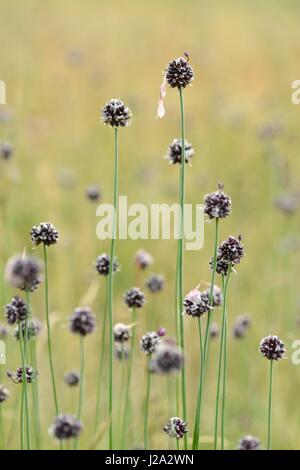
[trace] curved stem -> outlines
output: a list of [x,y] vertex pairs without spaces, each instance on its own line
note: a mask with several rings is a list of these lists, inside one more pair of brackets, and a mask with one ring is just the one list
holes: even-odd
[[[178,289],[178,306],[177,314],[179,319],[180,333],[180,344],[184,355],[185,338],[184,340],[184,324],[182,315],[184,288],[183,270],[184,250],[184,214],[185,192],[185,130],[184,107],[183,91],[181,87],[179,88],[180,104],[181,136],[182,153],[181,154],[180,179],[180,207],[181,211],[180,224],[180,234],[178,246],[179,248],[179,266]],[[187,418],[186,393],[186,369],[184,364],[181,373],[182,410],[182,415],[185,422]],[[187,437],[185,433],[184,440],[185,451],[187,448]]]
[[[129,407],[130,387],[132,371],[133,356],[134,352],[135,338],[135,328],[137,327],[134,327],[132,332],[131,345],[131,349],[130,353],[127,380],[125,392],[124,411],[123,423],[122,436],[122,440],[121,449],[124,449],[124,446],[126,442],[125,436],[127,432],[128,416]],[[136,310],[135,307],[132,311],[132,323],[136,323]]]
[[151,358],[151,354],[149,357],[147,368],[147,388],[145,406],[144,427],[144,450],[147,450],[148,446],[148,424],[149,404],[150,395],[151,375],[150,364]]
[[113,222],[110,255],[110,263],[108,287],[108,301],[109,323],[109,385],[108,389],[109,393],[108,407],[109,417],[109,450],[113,450],[113,263],[115,251],[116,222],[118,199],[118,129],[116,126],[114,129],[114,188],[113,205],[114,207]]
[[197,400],[195,421],[193,437],[193,442],[192,446],[193,450],[198,450],[199,446],[200,429],[201,407],[202,394],[203,390],[204,367],[203,343],[202,338],[202,334],[201,321],[199,317],[198,320],[199,337],[200,345],[200,369],[199,382]]
[[[84,339],[81,335],[80,338],[80,377],[79,396],[78,401],[77,416],[77,420],[80,421],[82,412],[83,401],[84,381],[84,368],[85,364],[84,353]],[[77,437],[74,441],[74,450],[77,450],[78,439]]]
[[273,360],[270,360],[270,364],[269,381],[269,396],[268,415],[268,429],[267,448],[269,450],[271,450],[271,422],[272,402],[272,391],[273,371]]

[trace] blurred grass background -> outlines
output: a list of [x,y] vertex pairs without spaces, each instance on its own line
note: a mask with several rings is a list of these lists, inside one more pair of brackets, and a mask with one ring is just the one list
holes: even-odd
[[[92,443],[96,376],[104,298],[104,282],[96,275],[93,263],[97,255],[108,250],[108,243],[97,240],[95,206],[85,196],[86,186],[97,183],[103,191],[103,202],[112,202],[113,132],[100,124],[100,108],[110,97],[121,97],[133,110],[133,124],[120,132],[120,194],[127,194],[129,202],[154,203],[177,201],[178,168],[169,166],[163,158],[172,139],[179,136],[179,105],[177,92],[169,89],[166,100],[166,117],[158,122],[155,117],[162,72],[167,62],[187,50],[195,72],[194,84],[185,91],[187,138],[196,149],[192,167],[187,169],[186,202],[202,203],[204,194],[215,190],[218,181],[223,181],[233,201],[233,214],[221,224],[221,238],[242,233],[247,254],[230,284],[229,313],[230,332],[237,314],[250,313],[253,324],[244,340],[230,338],[227,413],[227,448],[235,448],[240,436],[246,433],[257,435],[266,446],[267,380],[268,365],[257,351],[260,339],[268,334],[277,334],[286,342],[288,358],[275,366],[273,425],[273,448],[300,448],[298,392],[300,384],[300,369],[291,362],[291,342],[300,335],[297,317],[300,313],[298,280],[300,238],[299,233],[299,213],[285,214],[274,206],[275,197],[299,192],[299,107],[291,104],[291,82],[299,77],[299,3],[291,0],[214,1],[172,0],[145,2],[134,0],[105,2],[93,0],[86,2],[62,0],[49,2],[13,0],[1,3],[0,41],[2,46],[1,77],[7,85],[7,107],[0,110],[12,113],[9,122],[0,124],[0,138],[11,141],[16,149],[13,161],[1,163],[1,196],[7,199],[6,223],[1,222],[1,242],[2,262],[16,252],[31,251],[28,234],[32,225],[45,220],[51,220],[61,231],[61,242],[50,250],[50,292],[56,367],[61,408],[67,412],[74,411],[75,399],[63,383],[64,371],[78,367],[79,342],[67,330],[68,317],[83,300],[89,300],[98,316],[99,331],[87,341],[87,373],[81,446],[88,447]],[[135,283],[133,255],[141,246],[153,254],[156,262],[150,270],[166,275],[166,289],[154,300],[149,294],[147,306],[139,312],[138,337],[146,331],[156,310],[160,326],[166,326],[169,336],[174,336],[174,280],[176,241],[137,241],[117,242],[117,254],[123,269],[116,277],[115,321],[131,322],[121,294]],[[163,377],[154,377],[150,418],[150,443],[152,447],[165,448],[169,442],[160,430],[169,417],[167,383]],[[185,292],[210,277],[208,262],[212,252],[213,225],[206,224],[204,249],[198,252],[185,252]],[[39,378],[44,448],[56,445],[46,431],[53,418],[52,401],[44,333],[38,341]],[[190,430],[193,422],[198,374],[198,340],[194,320],[185,317],[187,345],[188,402]],[[143,413],[146,359],[137,353],[132,384],[134,407],[131,445],[139,447]],[[217,340],[213,345],[205,396],[202,431],[208,448],[213,426],[217,355],[219,344]],[[18,446],[17,386],[10,384],[12,395],[4,410],[10,447]],[[8,340],[8,369],[18,365],[15,339]],[[33,297],[34,315],[43,318],[43,287]],[[115,369],[117,386],[115,399],[117,404],[121,393],[121,363]],[[104,392],[101,423],[107,423]],[[2,301],[8,301],[13,292],[6,286]],[[106,447],[105,437],[100,445]]]

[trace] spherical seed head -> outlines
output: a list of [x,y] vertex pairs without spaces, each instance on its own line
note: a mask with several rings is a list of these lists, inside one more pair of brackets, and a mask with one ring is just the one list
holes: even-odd
[[244,338],[246,331],[246,329],[244,325],[238,322],[236,322],[233,327],[233,334],[234,338],[239,339],[240,339]]
[[260,440],[256,437],[249,435],[245,435],[247,436],[243,436],[239,441],[237,449],[240,450],[259,450],[260,448]]
[[[7,375],[14,383],[19,384],[23,382],[23,366],[19,366],[16,370],[17,371],[9,371],[8,370]],[[37,371],[35,371],[32,367],[28,366],[25,367],[25,371],[26,379],[27,383],[32,383],[35,379],[37,375]]]
[[219,335],[219,328],[218,324],[214,323],[212,323],[210,327],[210,334],[211,338],[217,338]]
[[155,352],[154,358],[151,362],[150,368],[153,372],[165,374],[171,373],[180,371],[183,366],[184,360],[183,354],[181,348],[177,347],[173,341],[168,340],[164,340],[159,343]]
[[126,305],[130,308],[140,308],[144,305],[145,301],[145,296],[143,292],[138,288],[134,287],[130,289],[124,294],[124,300]]
[[180,56],[179,58],[172,60],[168,65],[166,69],[165,76],[166,80],[168,84],[171,88],[184,88],[191,83],[194,78],[194,73],[192,67],[186,59]]
[[145,284],[151,293],[156,293],[160,292],[163,288],[165,284],[165,280],[163,276],[158,274],[152,274],[148,279]]
[[101,197],[101,193],[99,188],[98,187],[94,185],[91,185],[87,187],[86,191],[86,195],[89,200],[93,202],[95,202],[99,201]]
[[115,346],[115,358],[118,360],[126,360],[129,358],[130,354],[130,349],[122,343],[116,343]]
[[[96,260],[95,266],[97,271],[100,275],[107,276],[109,275],[110,265],[110,256],[105,253],[101,254]],[[114,258],[113,265],[113,272],[116,272],[120,270],[120,267],[118,262],[116,258]]]
[[278,336],[273,335],[269,335],[261,340],[260,346],[259,349],[262,354],[269,360],[276,360],[276,361],[284,357],[285,353],[285,346]]
[[102,117],[102,121],[105,125],[109,125],[112,127],[124,127],[128,126],[132,116],[130,109],[124,105],[122,101],[118,99],[112,99],[107,102],[104,106],[101,111]]
[[71,387],[74,387],[79,385],[80,381],[80,375],[78,372],[72,371],[68,371],[64,376],[64,380],[65,384]]
[[222,191],[223,186],[221,184],[218,191],[208,194],[204,198],[204,212],[208,215],[209,219],[220,218],[224,218],[231,214],[231,198],[225,194],[223,190]]
[[[216,271],[218,274],[226,276],[228,274],[230,263],[221,256],[219,255],[217,256],[216,267]],[[215,258],[211,257],[210,262],[210,269],[213,270],[214,266],[214,259]]]
[[233,264],[237,264],[240,263],[241,259],[244,255],[244,247],[241,241],[241,236],[236,237],[230,236],[228,238],[221,243],[218,249],[218,256],[219,256],[228,262]]
[[188,432],[187,422],[178,417],[174,417],[170,418],[167,424],[163,427],[163,431],[170,437],[179,439],[184,437],[184,434]]
[[[180,139],[174,139],[170,145],[169,143],[168,151],[166,157],[172,165],[177,164],[181,164],[182,160],[182,140]],[[191,144],[187,141],[185,141],[185,163],[190,163],[191,160],[194,155],[194,150]]]
[[18,296],[14,296],[11,301],[10,303],[5,306],[5,316],[7,320],[8,324],[12,325],[12,324],[21,322],[27,319],[28,313],[28,308],[26,303],[23,299]]
[[[215,285],[214,284],[213,290],[212,307],[216,308],[217,307],[221,306],[223,302],[223,293],[221,288]],[[210,287],[208,287],[206,291],[205,291],[208,296],[210,296]]]
[[194,289],[188,293],[185,298],[183,303],[186,314],[195,317],[199,317],[210,310],[209,299],[209,293],[206,291],[201,293],[198,289]]
[[137,251],[135,255],[135,263],[138,269],[143,270],[144,270],[148,267],[153,263],[153,258],[151,254],[146,251],[142,249],[141,249]]
[[150,355],[155,352],[158,346],[161,341],[161,339],[157,332],[153,331],[145,334],[142,338],[140,342],[140,348],[146,355]]
[[4,402],[8,399],[10,395],[9,391],[5,386],[0,384],[0,404]]
[[5,340],[7,337],[9,333],[8,329],[5,324],[0,324],[0,340]]
[[49,246],[57,243],[59,239],[59,233],[53,224],[49,222],[43,222],[38,225],[33,227],[31,230],[30,235],[32,243],[36,246],[42,243],[46,246]]
[[[40,333],[42,329],[42,324],[39,319],[34,319],[27,321],[27,340],[29,340],[33,338],[36,338]],[[26,322],[21,322],[23,323],[19,324],[15,330],[14,334],[17,340],[21,339],[20,338],[20,331],[22,334],[22,338],[26,338],[25,337]]]
[[83,336],[83,337],[94,332],[96,327],[95,316],[89,307],[77,307],[71,316],[69,323],[70,331],[76,334]]
[[6,266],[5,275],[6,280],[14,287],[27,292],[32,292],[37,289],[38,285],[42,282],[43,278],[41,274],[41,265],[39,261],[35,257],[24,255],[16,255],[10,258]]
[[4,142],[0,143],[0,158],[2,158],[4,160],[8,160],[12,157],[13,153],[13,145],[8,142]]
[[115,325],[113,329],[114,341],[118,343],[123,343],[129,340],[131,336],[131,331],[130,327],[122,323],[119,323]]
[[50,430],[54,437],[60,440],[67,440],[79,436],[82,430],[82,426],[79,420],[78,420],[73,416],[64,414],[60,414],[60,415],[56,417],[53,425]]

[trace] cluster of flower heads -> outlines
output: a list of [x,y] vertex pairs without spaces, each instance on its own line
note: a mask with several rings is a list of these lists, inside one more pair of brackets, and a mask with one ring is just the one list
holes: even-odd
[[59,239],[59,233],[58,231],[52,223],[48,222],[43,222],[36,226],[33,226],[30,232],[30,234],[31,240],[34,246],[38,246],[38,245],[42,244],[46,246],[49,246],[57,243]]
[[0,143],[0,159],[7,160],[9,160],[13,155],[13,147],[11,143],[5,141]]
[[211,219],[220,218],[224,218],[231,214],[231,198],[223,192],[224,187],[222,183],[219,183],[219,189],[215,192],[208,194],[204,197],[204,211],[210,220]]
[[233,336],[238,339],[242,338],[244,337],[247,330],[251,324],[251,319],[249,315],[245,314],[237,316],[235,323],[233,327]]
[[4,402],[8,399],[10,395],[9,391],[4,385],[0,384],[0,404]]
[[146,299],[145,300],[145,295],[138,287],[134,287],[130,289],[124,294],[124,301],[125,303],[130,309],[135,308],[140,308],[144,306]]
[[180,439],[184,437],[184,436],[188,431],[188,427],[187,422],[178,417],[171,417],[168,422],[164,427],[163,425],[163,430],[169,437],[174,438]]
[[135,263],[138,269],[143,271],[144,270],[150,266],[153,262],[153,258],[151,254],[146,251],[146,250],[141,249],[137,251],[135,255]]
[[65,384],[71,387],[75,387],[79,385],[80,381],[80,375],[78,372],[74,371],[70,371],[66,373],[65,372],[64,379]]
[[8,261],[5,272],[5,277],[8,282],[15,288],[28,292],[33,292],[43,280],[41,273],[41,265],[39,261],[35,257],[24,255],[15,255]]
[[153,274],[146,280],[145,284],[148,289],[151,293],[157,293],[161,291],[164,287],[165,283],[165,278],[161,275],[157,274]]
[[61,414],[55,418],[53,426],[50,428],[50,432],[56,439],[61,440],[66,440],[78,437],[82,431],[82,426],[80,421],[73,416],[64,414]]
[[[99,256],[98,256],[96,260],[95,265],[97,271],[100,275],[107,276],[109,275],[110,267],[110,256],[105,253],[104,253]],[[116,258],[114,258],[113,265],[113,271],[114,273],[120,270],[120,267],[118,262]]]
[[[244,255],[244,248],[243,244],[241,240],[241,234],[237,237],[230,236],[219,245],[217,254],[216,265],[216,272],[222,275],[227,276],[234,265],[239,264],[241,260]],[[214,266],[214,258],[212,257],[210,261],[210,266],[212,270]]]
[[36,338],[40,333],[42,329],[42,324],[40,320],[35,318],[33,318],[25,322],[23,322],[17,326],[14,332],[14,335],[17,340],[21,339],[20,338],[20,332],[22,336],[22,338],[25,338],[25,333],[27,333],[27,340],[29,340],[33,338]]
[[69,320],[69,325],[70,331],[83,337],[87,336],[95,331],[96,325],[95,315],[89,307],[77,307],[74,311]]
[[184,361],[183,353],[180,347],[179,348],[173,340],[166,339],[159,342],[156,349],[153,357],[151,361],[150,368],[152,372],[162,374],[167,374],[180,371],[183,367]]
[[28,366],[25,367],[25,375],[24,372],[23,366],[19,366],[16,370],[17,371],[9,371],[8,370],[7,375],[13,382],[17,384],[22,383],[24,379],[24,374],[26,379],[27,383],[32,383],[35,379],[37,375],[37,371],[35,371],[32,367]]
[[197,289],[194,289],[186,295],[183,303],[184,307],[184,312],[188,315],[198,318],[211,309],[209,296],[209,292],[207,290],[203,292]]
[[118,127],[124,127],[128,126],[132,116],[130,109],[126,106],[124,104],[120,99],[112,99],[106,103],[102,109],[101,113],[102,117],[102,122],[106,125],[117,128]]
[[28,316],[28,307],[26,303],[22,298],[18,296],[14,296],[11,301],[10,303],[5,306],[5,316],[8,324],[11,325],[22,322],[26,320]]
[[[168,159],[169,163],[173,165],[178,163],[179,164],[183,163],[182,162],[182,140],[180,139],[174,139],[169,145],[166,157],[164,158]],[[185,141],[184,149],[185,151],[185,163],[190,163],[192,158],[194,155],[194,150],[192,144],[191,144],[187,141]]]
[[237,450],[259,450],[260,448],[260,440],[256,437],[249,435],[245,435],[247,436],[243,436],[239,441],[237,448]]
[[282,342],[278,336],[274,335],[269,335],[261,340],[261,341],[259,349],[262,354],[269,360],[275,360],[277,361],[285,356],[285,352],[286,352],[284,343]]

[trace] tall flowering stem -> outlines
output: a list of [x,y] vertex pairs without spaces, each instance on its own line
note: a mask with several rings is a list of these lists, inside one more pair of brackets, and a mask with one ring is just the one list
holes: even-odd
[[148,424],[149,406],[150,396],[151,376],[150,364],[151,360],[151,355],[149,355],[147,371],[147,381],[146,396],[145,405],[144,426],[144,450],[147,450],[148,446]]
[[[25,411],[25,420],[26,438],[27,450],[30,450],[30,424],[29,409],[28,392],[27,381],[26,366],[27,368],[26,359],[26,341],[25,337],[23,342],[22,328],[23,326],[21,321],[20,326],[21,335],[20,333],[20,346],[22,362],[22,370],[23,368],[22,377],[22,400],[24,404],[25,410],[23,407],[23,414]],[[21,420],[21,434],[23,431],[23,424]],[[25,328],[25,336],[26,334],[26,326]],[[27,323],[27,320],[24,321]]]
[[[222,367],[223,355],[225,346],[226,332],[226,309],[227,297],[228,285],[230,274],[231,267],[230,266],[227,276],[222,275],[222,284],[224,296],[223,300],[222,313],[222,317],[221,338],[219,355],[218,372],[217,381],[216,404],[215,414],[214,435],[214,449],[217,450],[218,440],[218,427],[219,411],[220,397],[221,379]],[[222,437],[222,441],[224,441],[224,437]],[[224,427],[222,428],[223,432],[224,432]],[[225,406],[225,400],[224,403]]]
[[[182,87],[179,87],[180,107],[181,133],[181,156],[180,179],[180,206],[181,210],[180,225],[180,236],[178,242],[179,253],[178,290],[178,297],[177,314],[179,319],[180,337],[180,344],[184,354],[185,341],[184,336],[184,325],[182,313],[184,293],[183,263],[184,261],[184,214],[185,192],[185,129],[184,106],[183,92]],[[186,370],[184,364],[181,373],[181,382],[182,404],[182,412],[183,420],[186,421],[187,416],[186,393]],[[184,439],[184,444],[186,450],[187,448],[187,437],[185,434]]]
[[201,320],[198,317],[199,340],[200,340],[199,348],[200,346],[200,373],[198,390],[196,410],[195,424],[194,427],[193,441],[192,446],[193,450],[197,450],[199,446],[200,429],[201,407],[203,389],[204,371],[204,352],[202,336]]
[[269,382],[269,394],[268,413],[268,428],[267,445],[267,449],[270,450],[271,450],[271,423],[272,403],[272,391],[273,371],[273,364],[274,360],[270,360]]
[[118,129],[116,126],[114,129],[114,187],[113,204],[114,208],[113,221],[113,227],[110,252],[110,263],[108,283],[108,304],[109,326],[109,389],[108,387],[109,394],[108,399],[109,425],[109,449],[113,450],[113,348],[114,344],[113,335],[113,262],[115,254],[116,221],[118,206],[118,156]]
[[[224,328],[224,332],[223,361],[223,372],[222,395],[222,401],[221,422],[221,450],[224,450],[225,442],[225,416],[226,394],[226,389],[227,367],[227,295],[224,301],[225,314],[224,323],[225,321]],[[223,291],[225,287],[224,284],[224,280],[222,281],[223,289]]]
[[[84,352],[84,337],[80,335],[80,374],[79,395],[78,399],[77,416],[77,420],[80,421],[82,413],[83,400],[84,382],[84,369],[85,365]],[[78,449],[77,448],[78,441],[77,437],[74,441],[74,450]]]

